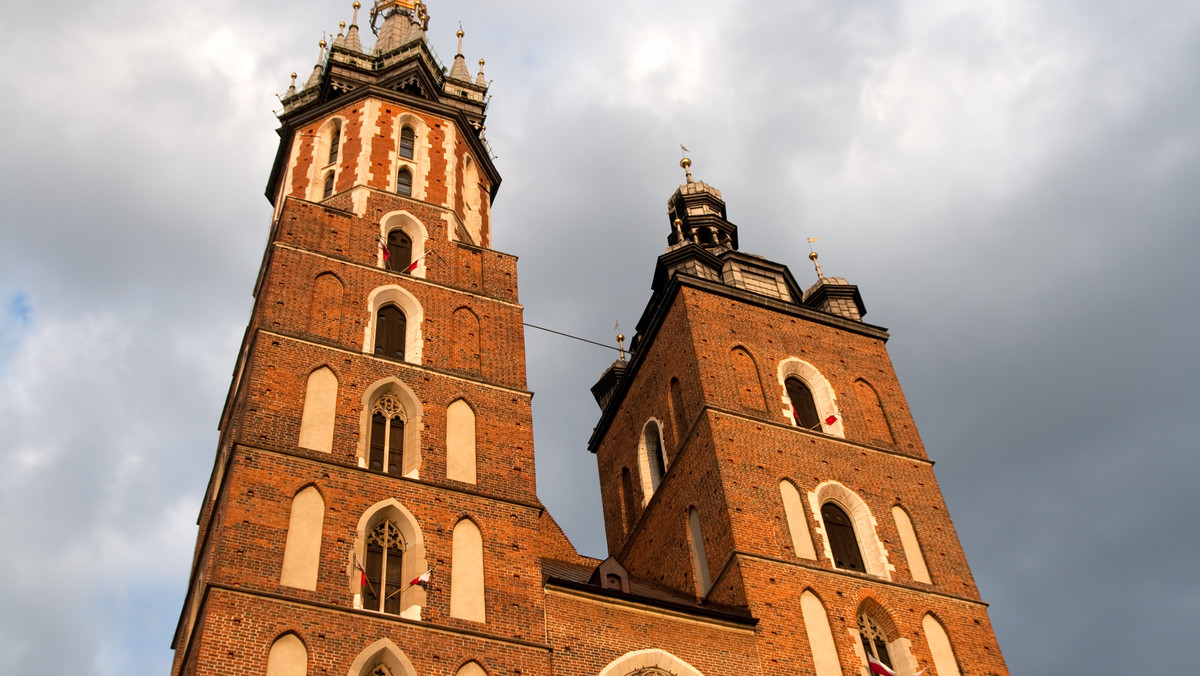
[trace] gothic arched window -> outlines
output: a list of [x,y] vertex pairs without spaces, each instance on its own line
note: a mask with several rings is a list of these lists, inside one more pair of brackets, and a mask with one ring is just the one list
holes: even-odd
[[403,167],[398,170],[396,189],[397,194],[408,197],[412,196],[412,185],[413,181],[411,172],[407,167]]
[[807,385],[800,378],[792,376],[785,379],[785,389],[792,406],[795,423],[800,427],[812,430],[821,430],[821,423],[813,396]]
[[329,198],[333,194],[334,186],[335,172],[329,171],[325,177],[322,196],[323,199]]
[[660,428],[655,422],[651,421],[644,429],[644,441],[647,458],[649,465],[652,489],[657,489],[666,472],[666,465],[662,447]]
[[330,133],[328,163],[332,164],[338,160],[339,152],[341,129],[341,124],[340,120],[335,120]]
[[855,533],[852,521],[844,510],[832,502],[826,502],[821,508],[821,515],[836,567],[865,573],[865,567]]
[[401,593],[404,588],[404,576],[402,566],[404,547],[404,542],[399,528],[390,519],[384,519],[377,524],[368,535],[366,545],[365,575],[367,583],[363,593],[363,608],[393,614],[399,614],[401,610]]
[[405,342],[407,326],[406,318],[403,312],[395,304],[386,304],[378,310],[375,331],[375,345],[374,354],[403,360],[405,355]]
[[377,400],[372,411],[369,448],[369,467],[372,471],[381,472],[395,476],[402,475],[404,439],[404,409],[399,399],[391,393],[386,393]]
[[396,271],[407,272],[412,262],[412,240],[407,233],[400,229],[395,229],[388,233],[387,242],[388,257],[387,264],[390,269]]
[[399,153],[400,157],[408,159],[413,159],[414,155],[415,135],[412,127],[405,125],[401,131],[399,147]]
[[861,614],[858,618],[858,626],[863,648],[869,660],[872,658],[890,669],[894,669],[888,649],[888,639],[868,614]]

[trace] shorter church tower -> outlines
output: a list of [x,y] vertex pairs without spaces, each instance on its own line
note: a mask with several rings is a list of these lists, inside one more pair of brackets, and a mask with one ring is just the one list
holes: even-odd
[[611,367],[594,390],[604,412],[589,445],[598,458],[609,550],[629,574],[691,596],[703,607],[745,608],[757,621],[756,662],[762,673],[863,674],[873,659],[898,674],[1005,673],[1004,663],[886,349],[887,331],[862,321],[866,311],[857,286],[822,275],[804,292],[785,266],[738,250],[738,227],[729,221],[720,191],[692,176],[690,159],[682,160],[686,180],[668,200],[669,245],[655,267],[650,300],[638,324],[630,361]]

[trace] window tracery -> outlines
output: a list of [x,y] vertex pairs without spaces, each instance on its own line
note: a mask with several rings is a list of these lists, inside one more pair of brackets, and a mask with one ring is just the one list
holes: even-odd
[[395,394],[388,392],[379,397],[372,409],[372,421],[370,433],[369,456],[369,466],[371,470],[397,476],[401,476],[404,444],[404,427],[405,411],[402,403]]
[[[384,519],[374,527],[366,539],[366,564],[365,575],[367,584],[363,592],[363,604],[366,608],[390,614],[400,614],[401,608],[400,594],[404,588],[403,571],[402,565],[405,546],[404,540],[399,528],[389,519]],[[378,672],[372,671],[372,676]]]
[[888,638],[869,615],[861,614],[858,618],[858,625],[860,637],[865,654],[876,659],[890,669],[894,669],[888,647]]

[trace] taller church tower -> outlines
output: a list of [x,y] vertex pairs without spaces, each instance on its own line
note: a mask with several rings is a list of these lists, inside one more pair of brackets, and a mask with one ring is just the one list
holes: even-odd
[[473,76],[461,51],[444,68],[426,41],[429,13],[419,0],[377,0],[368,13],[379,38],[370,49],[362,45],[357,14],[329,46],[306,82],[283,97],[281,141],[266,193],[275,208],[250,318],[221,420],[216,462],[203,504],[189,589],[173,643],[175,675],[364,676],[631,676],[922,674],[945,676],[1008,673],[885,349],[886,330],[863,322],[865,308],[856,286],[824,275],[803,291],[784,265],[738,251],[738,234],[718,190],[693,178],[685,159],[686,180],[668,201],[668,249],[660,256],[629,360],[616,362],[592,389],[603,411],[589,446],[598,459],[610,556],[602,561],[578,555],[538,499],[515,257],[492,249],[490,207],[500,182],[484,138],[488,84],[481,69]]
[[581,561],[538,502],[515,257],[491,249],[490,205],[501,182],[483,137],[488,87],[483,71],[471,74],[461,50],[444,69],[426,41],[429,13],[420,1],[378,0],[369,12],[379,35],[372,49],[361,45],[358,2],[350,26],[331,43],[306,82],[283,96],[281,140],[266,192],[275,209],[249,322],[222,417],[216,462],[202,507],[190,589],[174,640],[176,674],[291,673],[388,673],[482,673],[479,662],[502,667],[504,673],[549,673],[538,555],[556,548]]

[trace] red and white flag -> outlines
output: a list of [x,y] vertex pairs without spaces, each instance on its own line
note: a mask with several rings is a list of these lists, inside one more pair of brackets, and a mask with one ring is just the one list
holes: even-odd
[[[883,676],[896,676],[894,671],[890,668],[878,661],[874,656],[868,655],[868,665],[871,672]],[[928,668],[927,667],[912,675],[915,676],[920,676],[926,672]]]
[[413,586],[426,583],[430,581],[430,571],[427,570],[421,574],[414,579],[409,583],[409,586]]
[[356,567],[361,575],[361,579],[360,583],[363,588],[368,587],[368,582],[366,572],[356,553],[354,556],[354,562]]
[[868,654],[868,665],[871,672],[883,676],[895,676],[895,672],[891,669],[877,660],[874,656]]
[[836,415],[830,415],[823,420],[826,425],[832,425],[836,423],[838,419]]
[[411,263],[404,271],[404,273],[410,273],[417,268],[421,260],[425,256],[422,256]]

